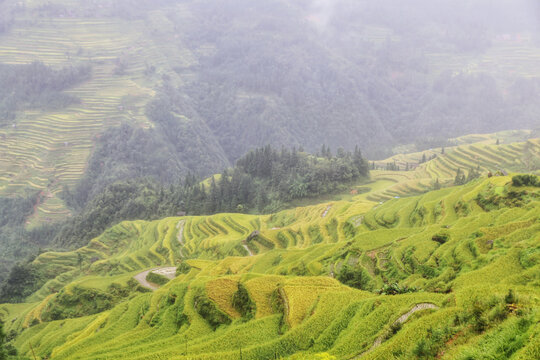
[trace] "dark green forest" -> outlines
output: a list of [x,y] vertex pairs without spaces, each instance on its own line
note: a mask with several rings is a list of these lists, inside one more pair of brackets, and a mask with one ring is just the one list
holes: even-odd
[[[218,5],[210,1],[193,1],[193,11],[197,20],[188,26],[176,22],[179,33],[191,47],[201,43],[213,44],[217,48],[211,55],[200,58],[196,68],[177,69],[179,73],[196,71],[198,80],[179,89],[189,95],[194,107],[217,136],[229,159],[236,159],[263,139],[275,144],[301,145],[314,152],[321,143],[352,149],[360,141],[371,158],[385,156],[393,144],[410,143],[427,138],[438,140],[438,146],[451,136],[521,127],[532,127],[534,116],[540,114],[540,106],[532,100],[540,94],[539,80],[507,75],[503,81],[486,72],[456,74],[432,68],[426,54],[443,51],[451,54],[480,55],[492,46],[491,40],[502,31],[525,31],[535,28],[533,23],[505,21],[505,29],[498,28],[496,20],[486,18],[481,11],[472,11],[462,16],[455,16],[456,2],[419,0],[401,5],[394,2],[342,1],[332,9],[332,18],[321,28],[305,20],[306,15],[325,17],[310,7],[311,2],[305,1],[293,6],[283,1],[258,2],[242,1],[224,1]],[[376,44],[361,40],[358,35],[368,26],[386,26],[399,35],[397,39]],[[505,6],[490,7],[495,18],[503,19]],[[488,2],[476,1],[472,8],[481,9]],[[440,7],[448,10],[445,16]]]
[[6,335],[3,328],[4,325],[2,321],[0,321],[0,360],[4,360],[7,359],[7,354],[4,346]]
[[83,209],[88,201],[104,190],[108,185],[120,181],[151,176],[155,182],[166,184],[174,183],[188,172],[182,164],[173,146],[163,137],[160,129],[143,130],[123,123],[121,126],[112,128],[107,131],[98,139],[94,150],[89,160],[84,176],[74,189],[64,188],[64,195],[70,206],[76,209]]
[[79,101],[76,97],[61,92],[62,91],[88,79],[91,75],[91,68],[88,66],[68,67],[57,70],[51,68],[40,62],[34,62],[28,65],[12,65],[0,64],[0,126],[11,123],[15,118],[17,110],[32,108],[47,109],[61,108]]
[[54,226],[47,225],[38,229],[30,230],[25,230],[25,220],[33,213],[35,204],[39,201],[40,196],[39,192],[34,192],[25,196],[7,197],[0,197],[0,283],[3,281],[11,266],[17,261],[36,254],[38,247],[45,246],[53,239],[53,230]]

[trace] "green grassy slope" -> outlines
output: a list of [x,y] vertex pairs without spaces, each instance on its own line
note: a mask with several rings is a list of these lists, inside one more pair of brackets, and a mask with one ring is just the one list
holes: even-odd
[[[44,253],[34,262],[54,278],[28,300],[31,305],[0,305],[9,329],[20,333],[14,342],[22,353],[29,354],[31,344],[37,354],[55,359],[238,359],[241,352],[244,359],[284,357],[310,359],[323,352],[339,358],[427,358],[458,359],[489,354],[515,359],[529,359],[538,356],[538,286],[540,226],[538,188],[514,188],[505,176],[477,180],[463,186],[433,191],[421,196],[390,200],[381,205],[361,199],[353,202],[336,202],[291,210],[268,216],[222,214],[209,217],[170,218],[152,222],[126,222],[112,228],[83,248],[71,253]],[[63,297],[88,288],[98,294],[113,283],[124,286],[131,277],[143,270],[178,263],[188,264],[182,273],[155,292],[145,293],[132,292],[108,310],[79,317],[69,316],[53,321],[49,320],[51,308]],[[414,292],[397,295],[378,295],[376,290],[397,282],[400,288],[416,288]],[[354,269],[360,290],[343,285],[345,269]],[[247,290],[247,296],[239,296],[240,288]]]

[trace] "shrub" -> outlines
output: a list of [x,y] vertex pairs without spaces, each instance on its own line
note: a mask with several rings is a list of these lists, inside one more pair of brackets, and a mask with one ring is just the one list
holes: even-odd
[[487,328],[488,324],[486,319],[484,315],[484,310],[483,306],[479,302],[475,302],[472,309],[471,313],[472,317],[473,328],[476,332],[481,333]]
[[504,299],[506,304],[515,304],[517,301],[516,297],[512,289],[508,289],[510,290],[508,292]]
[[427,336],[420,339],[415,345],[412,352],[415,357],[419,359],[434,359],[437,355],[446,342],[453,334],[454,330],[446,326],[445,327],[433,329],[432,327],[427,330]]
[[508,314],[508,308],[503,304],[497,304],[496,306],[491,309],[488,315],[488,317],[490,321],[502,321],[507,318]]
[[348,286],[363,290],[367,290],[371,289],[371,278],[367,272],[361,267],[353,267],[347,264],[344,264],[341,269],[337,276],[337,279],[344,284]]
[[307,276],[309,275],[309,271],[306,266],[304,262],[305,261],[300,261],[299,263],[292,268],[291,267],[290,273],[291,275],[300,276]]
[[283,297],[281,288],[277,288],[271,293],[270,300],[271,306],[273,312],[281,314],[280,318],[279,327],[279,334],[281,335],[285,333],[289,328],[288,324],[286,320],[286,308],[285,301]]
[[131,288],[136,288],[137,284],[129,283],[128,282],[128,286],[124,287],[121,285],[117,283],[111,283],[107,288],[108,293],[114,296],[115,297],[121,297],[119,298],[127,297],[130,293]]
[[458,216],[466,216],[470,213],[470,209],[469,204],[460,200],[455,203],[454,208],[455,211]]
[[256,310],[256,306],[250,297],[248,292],[244,285],[238,282],[238,288],[237,292],[233,294],[232,303],[233,307],[241,314],[244,319],[248,320],[253,318],[255,314]]
[[535,175],[530,174],[526,174],[524,175],[517,175],[513,177],[512,178],[512,182],[513,186],[518,186],[516,187],[525,186],[529,186],[540,187],[540,182],[539,178]]
[[430,348],[429,350],[428,344],[425,338],[421,338],[415,345],[413,349],[413,353],[417,358],[421,358],[429,356],[430,352]]
[[7,354],[4,347],[4,344],[6,336],[3,330],[3,323],[4,322],[0,321],[0,360],[3,360],[7,359]]
[[400,285],[396,283],[391,283],[393,284],[386,284],[380,289],[376,292],[382,295],[395,295],[408,293],[417,291],[415,287],[400,286]]
[[111,309],[114,305],[116,300],[112,294],[96,289],[90,289],[77,286],[75,286],[67,291],[64,289],[47,305],[41,317],[43,321],[59,320],[69,318],[81,317],[98,313]]
[[272,266],[276,266],[280,264],[282,260],[282,257],[280,253],[279,255],[274,258],[272,262]]
[[151,272],[150,271],[146,277],[146,280],[151,283],[162,286],[168,283],[169,281],[169,279],[167,277]]
[[221,325],[228,325],[232,322],[228,315],[223,312],[219,310],[215,303],[210,300],[204,293],[203,289],[197,289],[197,293],[194,297],[194,307],[197,311],[201,317],[207,321],[214,331]]
[[438,233],[432,236],[432,240],[440,244],[444,244],[445,243],[450,239],[450,235],[446,232],[440,232],[442,233]]
[[185,261],[181,262],[177,268],[176,273],[177,275],[186,274],[191,270],[191,266],[185,262],[183,262]]

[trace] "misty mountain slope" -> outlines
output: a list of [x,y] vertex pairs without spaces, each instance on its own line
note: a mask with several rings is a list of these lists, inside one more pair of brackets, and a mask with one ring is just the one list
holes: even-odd
[[[440,137],[442,133],[455,135],[481,131],[488,126],[495,130],[514,127],[519,109],[505,110],[515,103],[515,89],[506,89],[516,78],[516,73],[527,75],[528,91],[538,94],[537,69],[533,64],[538,55],[538,46],[528,34],[537,31],[531,22],[518,25],[514,24],[498,29],[492,26],[481,29],[482,41],[473,39],[476,34],[452,37],[454,31],[475,30],[471,22],[481,15],[474,13],[464,20],[454,9],[445,19],[429,18],[435,10],[432,6],[415,14],[406,9],[401,22],[391,23],[385,15],[395,15],[405,7],[386,2],[379,6],[356,2],[306,2],[296,6],[276,1],[273,9],[268,11],[264,5],[233,2],[223,4],[217,16],[215,5],[201,1],[192,13],[200,20],[195,27],[195,40],[208,42],[212,51],[202,59],[196,89],[201,89],[201,82],[211,82],[210,88],[219,88],[218,95],[203,88],[201,98],[206,96],[210,99],[199,106],[209,120],[223,125],[225,116],[236,118],[251,110],[255,119],[267,116],[263,109],[272,109],[275,102],[268,100],[277,97],[282,99],[282,118],[288,119],[289,112],[295,115],[294,123],[288,123],[287,132],[296,134],[295,123],[304,129],[303,138],[320,140],[321,136],[312,132],[324,133],[323,141],[347,145],[347,138],[361,139],[372,152],[376,145],[396,141],[412,141],[422,136]],[[487,59],[489,48],[503,48],[495,39],[516,36],[515,32],[524,32],[523,39],[514,47],[518,60],[522,55],[521,47],[533,52],[530,64],[521,64],[517,60],[513,69],[496,67],[498,62],[509,65],[503,50],[499,59]],[[454,57],[464,57],[453,68],[431,60],[442,54],[455,64]],[[267,101],[257,101],[259,111],[249,109],[245,98],[250,95]],[[377,29],[368,25],[383,26],[383,39],[371,37]],[[530,117],[518,126],[527,127],[535,126],[534,118]],[[214,115],[210,113],[212,103],[221,104]],[[241,133],[250,130],[233,124]],[[208,24],[220,30],[210,32]],[[222,92],[232,92],[223,100]],[[306,129],[303,124],[311,124],[313,129]],[[239,100],[231,104],[234,94]],[[510,50],[514,44],[509,40]]]
[[[98,137],[111,127],[124,122],[143,129],[156,128],[153,133],[142,136],[166,145],[172,171],[166,178],[191,171],[206,176],[228,166],[248,150],[265,144],[301,146],[314,153],[324,144],[352,149],[357,143],[368,156],[382,158],[389,154],[389,147],[426,138],[441,139],[465,134],[537,126],[540,88],[537,61],[540,55],[535,2],[523,0],[510,6],[507,1],[439,2],[436,6],[425,0],[414,1],[414,7],[390,1],[257,1],[129,1],[24,1],[4,0],[0,42],[0,63],[23,64],[37,60],[55,69],[81,65],[92,67],[92,78],[66,91],[81,101],[53,112],[44,108],[19,111],[10,126],[0,128],[0,191],[4,194],[22,193],[27,188],[41,190],[45,196],[37,208],[36,224],[66,217],[67,210],[58,196],[64,184],[73,187],[83,178]],[[124,171],[125,176],[155,176],[150,166],[146,170]],[[112,156],[107,166],[130,167]],[[139,162],[150,163],[157,155],[149,154]]]

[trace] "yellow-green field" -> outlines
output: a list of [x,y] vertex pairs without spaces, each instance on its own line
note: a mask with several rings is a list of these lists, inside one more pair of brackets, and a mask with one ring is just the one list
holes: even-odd
[[[11,343],[25,359],[364,359],[540,359],[540,188],[512,186],[512,174],[540,172],[540,139],[532,138],[529,130],[463,136],[455,140],[455,146],[421,152],[406,152],[376,163],[369,183],[351,185],[346,193],[295,203],[295,208],[268,215],[226,214],[174,217],[151,221],[125,221],[108,229],[85,246],[70,252],[44,252],[31,263],[48,281],[21,304],[0,304],[0,316]],[[71,214],[59,196],[63,185],[74,186],[83,174],[95,140],[105,129],[125,121],[144,128],[152,127],[143,110],[166,73],[177,86],[193,76],[191,68],[199,55],[212,53],[216,48],[204,44],[191,52],[174,33],[167,11],[192,22],[184,3],[148,13],[146,21],[103,18],[38,17],[28,15],[51,3],[45,0],[30,0],[10,31],[0,36],[0,63],[25,64],[38,60],[56,68],[71,64],[91,64],[92,78],[67,92],[80,98],[82,103],[55,111],[25,111],[18,115],[16,126],[0,129],[0,194],[12,194],[30,188],[42,191],[43,198],[27,226],[63,219]],[[430,54],[427,61],[441,72],[488,72],[537,77],[539,53],[527,37],[517,44],[502,40],[481,57]],[[146,287],[139,275],[178,266],[177,276],[160,286]],[[361,37],[380,45],[399,36],[386,28],[365,27]],[[482,176],[462,186],[452,186],[458,169],[467,175],[470,169],[478,169]],[[126,61],[125,74],[114,74],[118,61]],[[78,6],[75,0],[54,0],[55,4]],[[384,170],[387,163],[395,163],[401,171]],[[147,66],[155,66],[155,73],[146,74]],[[419,164],[424,154],[432,160]]]
[[[445,148],[443,155],[441,148],[418,152],[399,154],[387,159],[375,162],[376,170],[371,171],[372,178],[376,182],[372,185],[366,185],[371,191],[363,196],[374,201],[384,201],[397,196],[404,196],[422,193],[434,188],[437,179],[442,186],[452,184],[459,168],[466,176],[471,169],[478,170],[483,176],[490,172],[494,175],[497,171],[514,172],[540,172],[540,139],[536,138],[515,142],[517,140],[529,137],[530,131],[508,131],[499,133],[466,136],[454,139],[458,145]],[[388,163],[395,164],[399,167],[400,171],[383,170]],[[421,163],[423,155],[427,157],[427,162]],[[409,171],[404,171],[408,163]],[[497,138],[501,144],[496,146]],[[433,160],[428,160],[434,156],[436,156]]]
[[[501,354],[500,343],[511,344],[508,359],[529,359],[537,357],[540,344],[538,315],[540,258],[537,251],[540,238],[540,205],[538,188],[513,188],[509,175],[476,180],[464,186],[446,188],[419,196],[390,200],[381,205],[361,198],[299,208],[265,216],[226,214],[202,217],[169,218],[157,221],[124,222],[108,230],[85,247],[73,252],[41,254],[33,263],[52,279],[27,300],[28,304],[0,306],[8,330],[19,333],[13,344],[26,356],[31,354],[30,344],[39,357],[57,359],[236,359],[278,358],[313,359],[333,356],[338,359],[363,358],[369,359],[418,358],[421,353],[433,354],[442,359],[463,359],[483,351],[494,356]],[[154,292],[131,292],[108,310],[50,320],[51,310],[61,297],[88,289],[99,295],[113,284],[124,287],[135,274],[147,269],[181,264],[188,264],[187,270]],[[362,291],[348,286],[338,280],[346,267],[363,270]],[[510,202],[487,211],[479,206],[477,195],[498,194]],[[234,304],[241,283],[254,307],[251,316]],[[376,290],[394,282],[417,290],[396,295],[378,295]],[[519,193],[520,203],[511,203],[515,193]],[[507,298],[511,288],[516,298]]]

